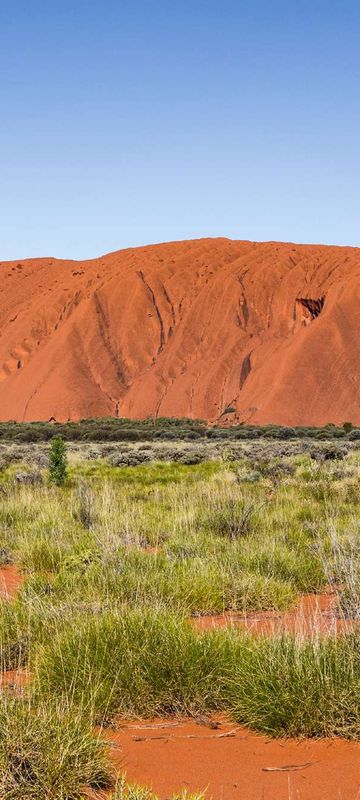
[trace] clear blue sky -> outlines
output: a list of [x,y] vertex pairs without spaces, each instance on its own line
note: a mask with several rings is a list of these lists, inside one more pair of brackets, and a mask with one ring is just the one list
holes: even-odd
[[270,239],[360,245],[360,2],[347,0],[0,0],[0,260],[45,255],[86,258],[123,247],[168,240],[217,235],[258,240]]

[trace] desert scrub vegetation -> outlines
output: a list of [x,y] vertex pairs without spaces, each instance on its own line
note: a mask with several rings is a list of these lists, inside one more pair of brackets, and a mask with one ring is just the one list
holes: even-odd
[[111,441],[141,441],[172,440],[184,441],[213,439],[226,441],[234,439],[249,440],[257,440],[263,438],[285,441],[303,438],[322,441],[344,440],[357,441],[360,437],[360,430],[347,421],[341,426],[329,424],[322,428],[277,426],[271,424],[263,426],[242,424],[230,426],[207,425],[206,421],[186,418],[150,418],[143,420],[134,420],[123,418],[97,418],[64,423],[37,422],[27,423],[5,422],[0,423],[0,440],[24,443],[28,442],[35,443],[48,441],[56,437],[61,437],[66,441],[90,441],[94,442]]
[[326,736],[341,735],[357,739],[360,734],[359,698],[360,682],[359,634],[355,633],[339,637],[315,637],[308,639],[287,635],[255,638],[237,629],[212,630],[200,632],[174,614],[152,611],[145,612],[128,610],[119,614],[108,612],[98,619],[70,626],[39,649],[34,669],[34,690],[43,703],[57,699],[61,704],[66,699],[99,723],[104,723],[119,714],[138,717],[175,714],[199,715],[219,711],[229,711],[236,721],[274,736]]
[[331,497],[317,492],[318,464],[302,455],[275,485],[268,475],[253,483],[244,480],[249,469],[247,461],[232,464],[213,462],[190,466],[160,463],[130,468],[113,468],[101,462],[76,463],[69,471],[68,485],[64,489],[44,484],[18,484],[11,481],[11,467],[4,477],[6,489],[0,510],[0,528],[6,561],[15,561],[24,572],[35,596],[38,587],[44,602],[54,605],[58,603],[97,602],[164,604],[189,614],[234,610],[283,609],[293,603],[300,592],[321,590],[328,580],[323,557],[324,552],[331,556],[329,520],[335,520],[341,536],[346,538],[356,515],[356,478],[350,473],[339,480],[331,464],[322,467]]
[[[184,465],[195,465],[210,461],[236,462],[248,459],[247,481],[255,481],[268,472],[268,477],[275,482],[280,478],[279,472],[283,473],[291,468],[290,458],[305,454],[311,454],[312,459],[320,465],[324,460],[339,459],[356,450],[360,436],[360,429],[354,429],[346,433],[343,428],[331,427],[317,430],[246,426],[226,428],[219,428],[189,421],[186,430],[171,420],[161,427],[160,420],[154,424],[147,421],[131,423],[128,429],[121,420],[109,421],[108,427],[99,425],[97,421],[62,425],[45,423],[13,424],[0,424],[0,471],[12,466],[13,480],[36,482],[42,477],[40,471],[48,467],[54,439],[61,438],[65,443],[71,465],[101,460],[111,467],[135,467],[156,462],[176,463]],[[25,463],[27,471],[20,469]]]
[[61,629],[58,634],[38,648],[34,664],[34,690],[46,703],[46,698],[70,699],[76,706],[83,709],[98,722],[110,719],[116,714],[143,716],[165,715],[178,713],[195,715],[223,707],[225,680],[230,678],[241,650],[242,636],[216,631],[202,635],[186,620],[175,614],[154,609],[123,609],[115,612],[109,611],[92,618],[80,618]]
[[252,639],[250,645],[243,650],[242,657],[233,673],[228,700],[234,719],[259,731],[275,736],[341,736],[360,739],[360,638],[357,632],[346,636],[314,637],[308,641],[285,634],[281,636]]
[[[198,441],[183,443],[173,441],[125,442],[119,444],[152,455],[137,466],[111,465],[117,443],[68,443],[68,474],[61,487],[48,481],[48,443],[0,445],[22,449],[22,457],[8,462],[0,473],[0,564],[15,564],[25,580],[12,601],[0,601],[0,671],[27,669],[30,681],[18,693],[5,684],[0,691],[0,726],[5,732],[0,751],[4,798],[41,797],[71,799],[78,797],[83,784],[106,782],[106,757],[93,734],[94,724],[106,725],[122,715],[143,716],[227,712],[238,722],[272,735],[341,735],[360,739],[360,645],[358,631],[323,637],[315,630],[308,641],[298,635],[278,635],[256,638],[234,626],[200,631],[196,617],[234,612],[283,612],[295,606],[300,594],[327,592],[329,585],[337,602],[337,613],[351,622],[360,617],[360,551],[358,546],[360,457],[350,431],[346,435],[346,452],[337,446],[334,458],[325,457],[328,440],[315,442],[323,457],[313,457],[311,440],[260,438],[238,443],[202,436],[202,444],[212,456],[197,463],[184,463],[182,456],[172,460],[152,460],[155,453],[199,447]],[[59,731],[48,745],[43,728],[58,725]],[[63,754],[60,773],[55,771],[55,750]],[[16,736],[25,745],[19,755],[13,753]],[[21,791],[16,789],[15,770],[20,769]],[[71,761],[66,742],[71,742],[75,761]],[[36,481],[16,477],[36,473]],[[138,797],[125,788],[121,796]],[[39,780],[46,788],[41,796]]]
[[6,696],[0,699],[0,796],[7,800],[77,800],[82,796],[82,788],[86,785],[96,788],[103,788],[110,785],[110,772],[106,757],[105,747],[99,736],[94,733],[88,720],[73,707],[56,705],[51,703],[35,705],[28,700],[16,699]]

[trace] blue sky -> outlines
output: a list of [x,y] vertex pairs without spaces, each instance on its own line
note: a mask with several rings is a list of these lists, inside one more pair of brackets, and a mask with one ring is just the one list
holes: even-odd
[[343,0],[68,0],[0,0],[0,260],[47,255],[78,258],[92,257],[123,247],[176,239],[216,236],[261,240],[283,240],[360,245],[360,3]]

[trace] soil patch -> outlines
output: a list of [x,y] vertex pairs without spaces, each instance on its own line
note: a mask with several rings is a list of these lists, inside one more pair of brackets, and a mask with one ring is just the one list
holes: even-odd
[[296,607],[286,612],[272,611],[255,612],[247,614],[226,612],[220,615],[208,615],[191,618],[192,623],[202,630],[214,628],[220,628],[233,625],[239,626],[252,633],[262,635],[274,635],[286,631],[299,636],[326,635],[344,632],[354,626],[354,621],[345,619],[339,615],[336,593],[326,593],[321,595],[309,594],[303,595]]
[[[360,787],[360,744],[339,739],[303,740],[270,740],[223,719],[210,722],[156,720],[149,722],[127,722],[118,730],[105,733],[111,748],[111,755],[117,769],[127,772],[127,780],[151,787],[163,800],[184,788],[194,792],[207,789],[206,796],[215,800],[319,800],[356,800]],[[107,796],[99,794],[89,794],[93,800]]]
[[15,595],[17,591],[24,582],[25,579],[23,574],[19,572],[18,568],[14,565],[8,565],[0,567],[0,599],[12,599]]
[[27,669],[18,669],[14,670],[9,670],[3,673],[0,673],[0,691],[4,688],[17,695],[22,693],[22,692],[27,686],[29,682],[29,675]]

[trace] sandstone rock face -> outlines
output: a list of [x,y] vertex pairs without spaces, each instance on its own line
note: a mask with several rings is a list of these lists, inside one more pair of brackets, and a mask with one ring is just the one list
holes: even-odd
[[40,259],[0,264],[0,419],[5,420],[62,420],[101,416],[141,418],[149,416],[189,416],[212,421],[318,425],[349,420],[360,425],[360,249],[208,239],[128,249],[95,260],[80,262]]

